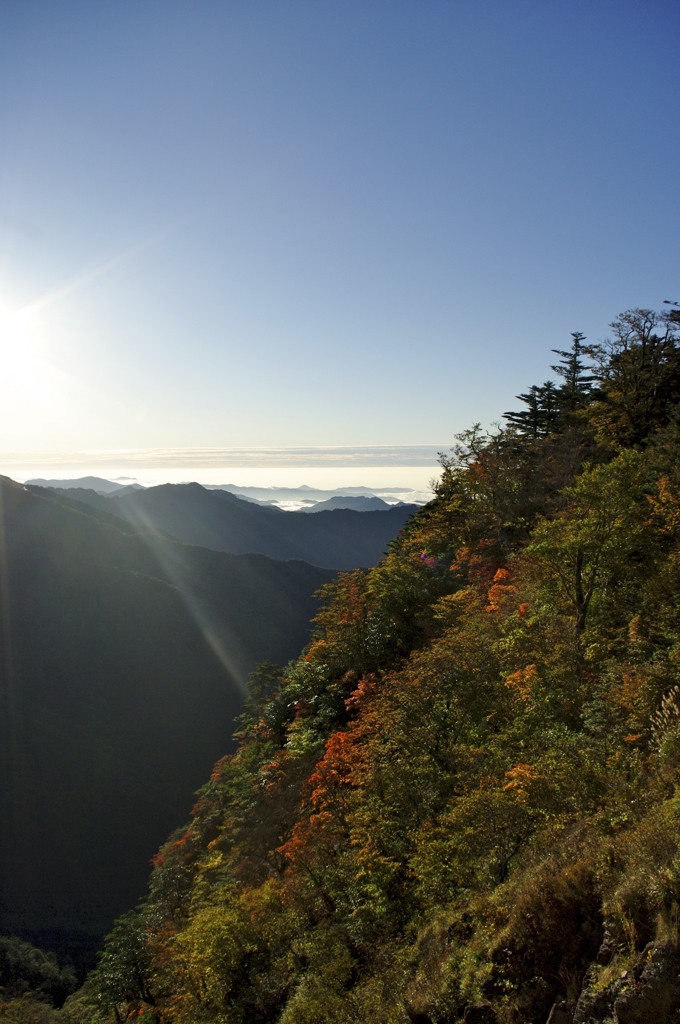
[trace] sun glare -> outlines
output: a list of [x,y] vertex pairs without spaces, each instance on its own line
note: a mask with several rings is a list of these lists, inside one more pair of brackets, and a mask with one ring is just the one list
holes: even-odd
[[17,312],[0,311],[0,341],[3,372],[6,382],[10,382],[12,386],[23,385],[30,380],[31,373],[37,360],[37,346],[31,326],[31,317],[28,311],[21,310]]
[[3,385],[2,422],[4,443],[12,436],[18,443],[32,436],[37,427],[43,427],[58,414],[61,403],[61,373],[48,358],[48,337],[39,312],[28,306],[15,311],[0,305],[0,363]]

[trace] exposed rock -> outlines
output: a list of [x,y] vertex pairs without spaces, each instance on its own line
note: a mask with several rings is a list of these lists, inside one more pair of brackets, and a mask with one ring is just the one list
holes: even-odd
[[615,942],[613,937],[609,931],[605,930],[602,942],[598,951],[596,958],[596,963],[603,966],[609,964],[619,948]]
[[552,1007],[546,1024],[572,1024],[574,1011],[565,1000],[555,1003]]
[[591,988],[585,988],[580,995],[573,1017],[573,1024],[614,1024],[613,1003],[620,988],[624,983],[618,980],[603,990],[596,991]]
[[[601,990],[594,989],[595,973],[592,968],[588,973],[573,1016],[573,1024],[669,1024],[673,1021],[677,1021],[680,1010],[680,962],[677,949],[671,944],[655,945],[650,943],[636,962],[632,969]],[[550,1024],[562,1024],[561,1019],[550,1017]]]
[[680,1009],[680,984],[678,952],[671,943],[657,946],[649,945],[641,957],[644,966],[638,982],[632,987],[627,988],[619,994],[614,1003],[614,1013],[617,1024],[668,1024],[673,1018],[677,1019],[676,1011]]

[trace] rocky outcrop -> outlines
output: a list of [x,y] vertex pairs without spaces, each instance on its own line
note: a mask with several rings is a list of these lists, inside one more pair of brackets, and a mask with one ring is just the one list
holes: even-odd
[[669,943],[649,943],[631,969],[604,988],[596,988],[596,969],[592,968],[587,975],[575,1008],[571,1017],[564,1004],[556,1004],[550,1013],[549,1024],[671,1024],[680,1020],[680,956],[675,944]]

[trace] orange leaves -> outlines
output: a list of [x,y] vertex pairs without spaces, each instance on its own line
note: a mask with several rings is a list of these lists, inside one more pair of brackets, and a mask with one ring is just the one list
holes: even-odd
[[170,838],[150,860],[153,869],[160,869],[165,866],[182,864],[188,861],[195,851],[197,835],[194,829],[190,826],[176,838]]
[[[609,686],[606,696],[609,704],[621,720],[630,735],[640,738],[643,734],[648,736],[649,719],[658,703],[660,680],[658,674],[649,666],[632,666],[623,664],[621,668],[620,674]],[[628,743],[632,742],[627,735],[624,739]]]
[[308,805],[312,813],[296,822],[289,838],[278,850],[292,867],[301,866],[308,873],[311,865],[329,856],[338,843],[344,844],[346,837],[345,831],[347,818],[351,811],[351,799],[353,792],[364,783],[367,770],[367,762],[361,728],[334,732],[327,742],[324,755],[317,764],[308,781],[310,792]]
[[309,822],[305,820],[301,820],[296,823],[288,840],[278,848],[277,852],[283,855],[286,860],[291,864],[295,864],[304,859],[304,853],[309,841]]
[[611,688],[609,697],[615,705],[623,710],[629,715],[644,713],[645,705],[645,690],[649,682],[647,674],[632,667],[622,673],[621,681],[618,685]]
[[498,563],[495,544],[488,540],[480,540],[473,546],[463,545],[457,552],[450,566],[450,571],[470,584],[485,587],[490,585]]
[[322,662],[325,660],[327,649],[327,643],[325,639],[318,638],[310,642],[306,649],[304,654],[301,659],[304,663]]
[[499,568],[494,575],[493,582],[488,591],[488,604],[486,610],[490,612],[500,611],[508,599],[514,596],[516,589],[514,585],[509,582],[511,575],[508,569],[503,568]]
[[308,654],[313,656],[319,645],[319,641],[333,635],[344,628],[355,627],[364,620],[367,610],[366,578],[364,570],[356,570],[349,572],[343,572],[338,575],[337,579],[321,588],[319,594],[325,603],[313,620],[319,630],[314,642],[308,647]]
[[532,765],[524,763],[518,763],[504,774],[509,781],[503,786],[503,791],[511,791],[518,800],[523,803],[528,799],[528,791],[532,783],[541,777]]
[[538,670],[537,665],[532,663],[516,670],[505,678],[505,685],[511,689],[513,693],[520,701],[525,702],[529,700],[532,694],[533,687],[538,678]]
[[211,781],[216,782],[220,780],[224,774],[228,765],[231,763],[231,755],[225,755],[216,762],[210,776]]

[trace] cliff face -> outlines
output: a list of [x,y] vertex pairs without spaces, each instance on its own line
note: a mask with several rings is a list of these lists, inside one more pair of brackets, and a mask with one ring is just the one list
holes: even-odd
[[[623,969],[621,959],[615,971],[612,966],[612,949],[608,943],[604,943],[597,960],[587,971],[582,989],[575,1004],[562,1000],[554,1005],[548,1018],[548,1024],[665,1024],[677,1019],[680,1008],[680,955],[676,942],[648,943],[640,955],[628,959],[629,966]],[[609,981],[605,980],[614,973],[618,976]]]

